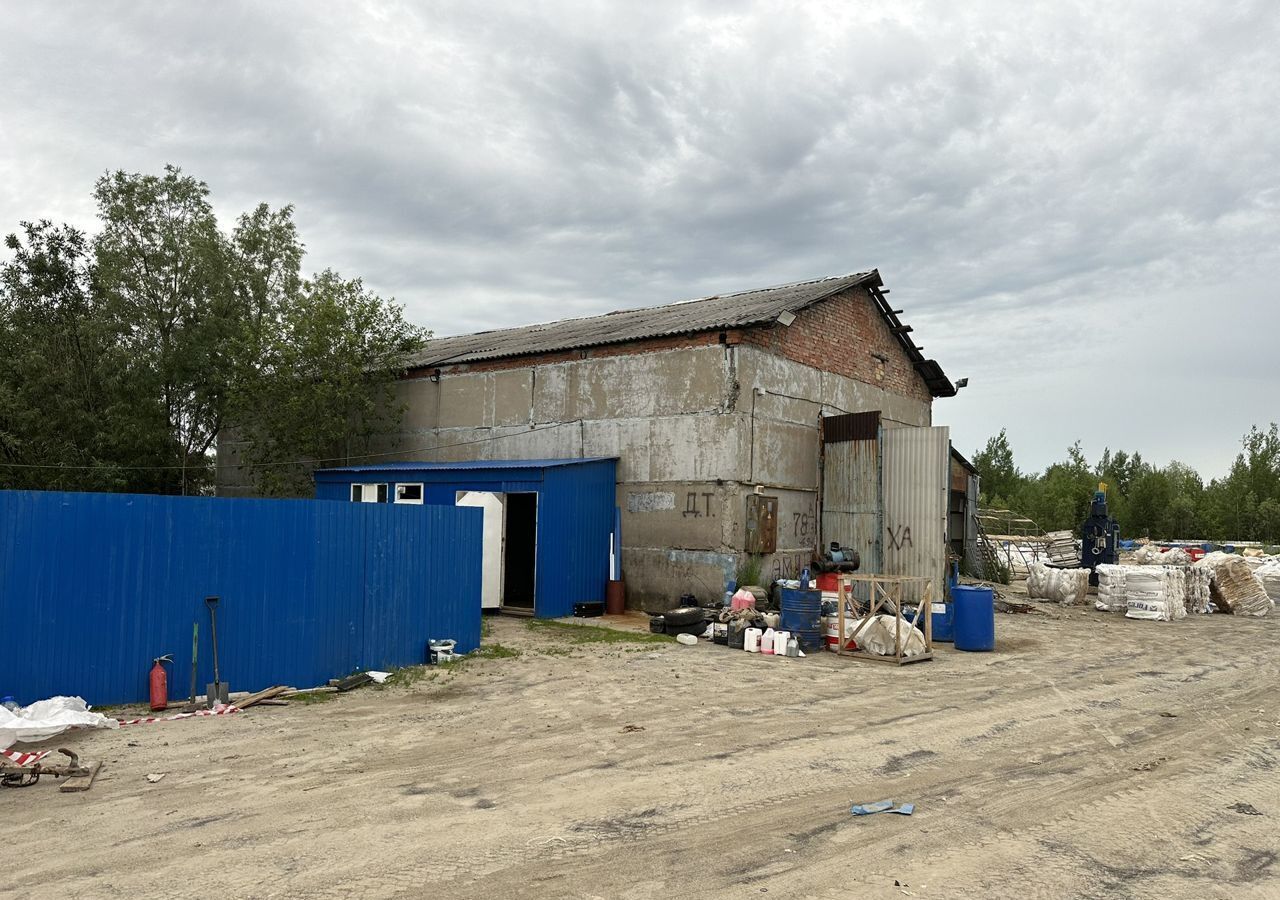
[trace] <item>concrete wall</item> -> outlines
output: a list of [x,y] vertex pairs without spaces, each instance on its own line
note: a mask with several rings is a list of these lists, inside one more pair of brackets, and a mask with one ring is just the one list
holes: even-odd
[[[397,393],[407,407],[402,429],[373,448],[393,459],[466,460],[609,456],[619,457],[617,503],[622,510],[623,566],[630,605],[653,610],[668,608],[685,592],[705,600],[719,596],[745,554],[747,498],[759,484],[763,493],[778,498],[778,551],[764,559],[765,579],[797,574],[818,542],[819,416],[880,409],[887,425],[930,425],[930,397],[863,294],[851,291],[798,314],[792,326],[740,332],[712,333],[545,357],[448,368],[403,380]],[[230,477],[219,492],[237,490]]]

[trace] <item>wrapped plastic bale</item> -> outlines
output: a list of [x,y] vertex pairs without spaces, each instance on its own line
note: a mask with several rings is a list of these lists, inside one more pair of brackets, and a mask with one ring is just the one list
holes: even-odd
[[1113,564],[1100,564],[1095,568],[1098,575],[1098,599],[1095,604],[1096,608],[1103,611],[1126,611],[1126,576],[1129,566]]
[[1089,569],[1064,569],[1052,568],[1044,563],[1033,563],[1028,574],[1027,584],[1028,596],[1033,599],[1045,599],[1065,605],[1076,605],[1084,603],[1088,589]]
[[1175,567],[1133,567],[1126,575],[1126,617],[1135,619],[1169,621],[1184,618],[1187,614],[1185,606],[1185,579]]
[[1134,564],[1141,566],[1159,564],[1162,554],[1159,546],[1152,544],[1147,544],[1138,548],[1134,555]]
[[1225,558],[1212,565],[1211,593],[1213,600],[1221,610],[1237,615],[1245,615],[1258,617],[1267,616],[1276,605],[1269,596],[1262,583],[1242,557],[1224,554]]
[[1185,604],[1187,612],[1191,614],[1206,614],[1214,610],[1211,604],[1211,572],[1207,569],[1199,568],[1195,566],[1189,566],[1184,569],[1186,581],[1186,591]]
[[1254,577],[1258,579],[1268,597],[1273,603],[1280,602],[1280,562],[1272,561],[1254,570]]
[[1190,556],[1183,548],[1172,548],[1164,551],[1157,544],[1147,544],[1140,548],[1134,553],[1134,562],[1138,565],[1163,565],[1178,566],[1189,565],[1192,561]]

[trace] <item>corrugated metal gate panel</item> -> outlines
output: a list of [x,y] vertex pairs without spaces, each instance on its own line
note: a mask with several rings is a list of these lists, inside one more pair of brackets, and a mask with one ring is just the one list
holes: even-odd
[[242,500],[98,494],[0,492],[0,600],[6,624],[0,631],[0,687],[27,702],[57,694],[78,694],[95,705],[144,699],[151,658],[172,652],[171,696],[182,695],[189,683],[192,622],[200,622],[199,691],[212,679],[211,636],[204,596],[218,595],[219,669],[233,689],[258,689],[277,682],[308,686],[359,669],[421,662],[427,637],[455,637],[464,651],[479,644],[480,513],[470,509],[405,507],[290,501]]
[[833,541],[857,550],[861,557],[861,570],[878,573],[882,563],[880,449],[878,438],[867,440],[848,440],[824,445],[822,526],[822,538],[824,546]]
[[901,427],[883,431],[884,569],[885,574],[933,577],[935,597],[945,582],[950,448],[948,427]]

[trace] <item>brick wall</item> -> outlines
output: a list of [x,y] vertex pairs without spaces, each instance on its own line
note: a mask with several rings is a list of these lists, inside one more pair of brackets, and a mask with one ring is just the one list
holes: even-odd
[[743,332],[742,340],[799,363],[861,381],[913,399],[929,403],[931,395],[924,381],[915,370],[888,326],[875,309],[872,299],[864,288],[856,287],[799,312],[791,326],[776,326]]

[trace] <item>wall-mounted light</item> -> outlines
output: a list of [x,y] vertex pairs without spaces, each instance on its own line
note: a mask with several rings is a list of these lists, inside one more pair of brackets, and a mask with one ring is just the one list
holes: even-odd
[[776,321],[783,326],[789,326],[795,321],[796,316],[793,312],[784,310],[777,316]]
[[958,379],[955,383],[955,388],[958,390],[967,386],[970,380],[966,377]]

